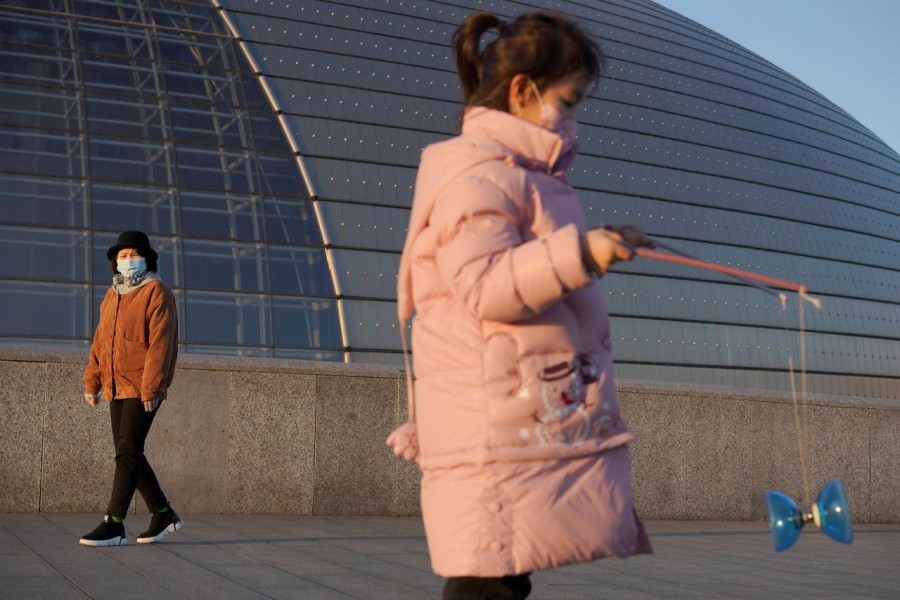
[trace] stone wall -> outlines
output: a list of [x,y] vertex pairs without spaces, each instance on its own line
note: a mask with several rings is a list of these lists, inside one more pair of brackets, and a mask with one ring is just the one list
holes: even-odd
[[[180,512],[321,515],[417,515],[419,470],[414,465],[393,457],[383,440],[406,416],[405,375],[395,367],[209,356],[181,355],[174,383],[148,438],[147,453],[170,500]],[[780,394],[623,381],[618,384],[624,415],[638,439],[632,446],[637,511],[645,519],[764,520],[763,491],[774,488],[800,501],[803,489],[791,397]],[[87,353],[70,349],[0,346],[0,512],[103,512],[111,485],[114,457],[106,404],[91,408],[84,403],[81,377]],[[812,488],[817,491],[828,479],[841,478],[848,490],[855,521],[900,523],[900,405],[886,400],[814,396],[808,406]],[[140,500],[134,509],[145,511]]]

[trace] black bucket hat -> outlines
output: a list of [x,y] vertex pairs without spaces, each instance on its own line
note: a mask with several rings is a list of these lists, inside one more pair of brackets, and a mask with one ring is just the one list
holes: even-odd
[[143,256],[157,260],[158,256],[151,246],[147,235],[140,231],[125,231],[118,236],[116,244],[110,247],[107,252],[107,256],[108,260],[113,260],[120,250],[124,248],[134,248]]

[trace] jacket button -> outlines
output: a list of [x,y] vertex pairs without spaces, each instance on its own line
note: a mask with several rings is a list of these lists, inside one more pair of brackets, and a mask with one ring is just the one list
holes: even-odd
[[498,502],[491,502],[488,506],[488,508],[491,512],[496,513],[500,512],[502,507],[502,505]]
[[504,547],[502,543],[498,541],[493,541],[490,545],[490,549],[495,552],[500,552],[503,548]]
[[611,348],[611,337],[609,336],[605,336],[602,340],[601,344],[606,350],[610,350]]

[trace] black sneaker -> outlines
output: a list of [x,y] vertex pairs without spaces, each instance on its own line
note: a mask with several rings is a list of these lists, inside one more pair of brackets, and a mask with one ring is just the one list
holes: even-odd
[[82,545],[96,547],[126,545],[127,541],[123,522],[116,523],[108,513],[104,518],[103,522],[92,531],[82,537],[78,542]]
[[153,513],[149,528],[137,538],[137,542],[141,544],[146,544],[158,542],[171,533],[173,533],[184,526],[184,522],[171,507],[166,511]]

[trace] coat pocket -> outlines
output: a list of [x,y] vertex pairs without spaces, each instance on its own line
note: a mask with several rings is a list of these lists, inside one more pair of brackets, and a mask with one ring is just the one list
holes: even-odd
[[585,356],[569,353],[551,353],[520,358],[519,368],[521,381],[517,391],[503,400],[495,400],[492,404],[493,425],[498,428],[498,440],[501,436],[509,444],[521,445],[567,443],[582,441],[593,435],[593,422],[597,407],[598,370]]
[[489,396],[505,398],[515,393],[519,387],[520,383],[517,346],[513,336],[503,332],[499,332],[488,335],[483,346],[484,384],[485,390]]
[[121,339],[120,350],[116,353],[117,371],[120,373],[129,375],[129,379],[140,381],[140,376],[143,371],[148,347],[147,343],[140,341],[136,341],[123,337]]

